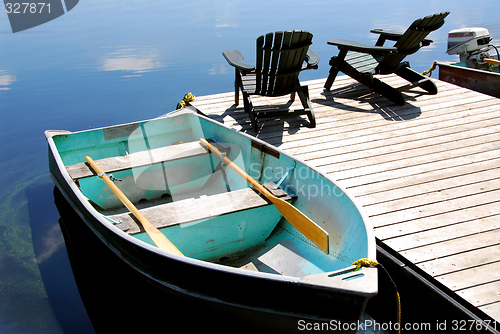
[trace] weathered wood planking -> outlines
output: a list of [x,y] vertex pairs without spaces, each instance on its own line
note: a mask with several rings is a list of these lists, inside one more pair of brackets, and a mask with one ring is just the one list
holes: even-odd
[[[209,219],[209,218],[268,205],[271,203],[261,196],[253,188],[246,188],[240,190],[213,195],[209,197],[192,198],[163,204],[139,210],[157,229],[191,222]],[[144,231],[141,226],[130,213],[124,213],[110,216],[111,219],[120,220],[126,223],[129,228],[127,233],[134,234]]]
[[[345,76],[337,77],[331,91],[323,91],[324,79],[303,82],[308,85],[317,123],[316,129],[308,129],[306,118],[300,117],[266,121],[262,124],[258,137],[311,163],[341,182],[362,204],[371,218],[378,239],[436,280],[455,292],[457,296],[500,322],[500,208],[500,104],[498,99],[443,82],[437,81],[439,94],[431,96],[417,88],[405,93],[407,104],[403,106],[395,105]],[[234,92],[199,97],[193,104],[205,114],[234,128],[254,135],[247,115],[239,108],[233,106]],[[257,104],[287,104],[288,97],[277,99],[255,98]],[[405,82],[394,75],[382,79],[390,84],[401,85]]]
[[[159,229],[163,228],[197,221],[208,220],[215,217],[234,213],[270,205],[272,203],[253,188],[244,188],[238,190],[194,198],[189,197],[183,200],[169,201],[161,204],[144,207],[138,206],[139,210],[149,222]],[[126,233],[135,234],[145,231],[138,222],[132,213],[126,212],[125,213],[111,214],[108,216],[111,220],[124,222],[128,228]],[[271,182],[264,184],[264,187],[277,197],[287,201],[291,199],[285,191],[281,189],[272,189],[276,184]]]
[[[199,155],[208,154],[208,150],[198,141],[185,143],[136,152],[126,155],[100,159],[96,161],[105,173],[114,172],[121,170],[146,166],[161,162],[166,162]],[[73,179],[77,179],[92,176],[94,174],[87,164],[83,162],[67,167],[68,172]]]

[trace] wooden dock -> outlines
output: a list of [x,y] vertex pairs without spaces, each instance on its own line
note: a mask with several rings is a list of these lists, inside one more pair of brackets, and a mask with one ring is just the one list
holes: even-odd
[[[324,79],[302,82],[308,85],[318,127],[310,129],[305,116],[263,122],[258,137],[316,166],[338,181],[354,195],[370,217],[379,243],[392,250],[426,274],[429,278],[453,291],[456,298],[500,322],[500,99],[488,96],[436,80],[439,90],[438,95],[431,96],[418,89],[406,92],[407,105],[397,106],[380,96],[372,93],[346,76],[339,76],[330,91],[323,91]],[[236,129],[255,135],[241,101],[238,107],[234,107],[234,92],[198,97],[192,104],[203,113]],[[253,97],[254,105],[287,103],[288,97],[275,99]],[[403,85],[398,77],[390,76],[384,81]],[[300,105],[296,101],[291,108]]]

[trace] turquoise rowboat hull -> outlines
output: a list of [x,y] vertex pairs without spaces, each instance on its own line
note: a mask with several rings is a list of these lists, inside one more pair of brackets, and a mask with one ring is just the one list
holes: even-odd
[[[294,332],[310,322],[354,323],[361,318],[367,302],[378,290],[377,269],[364,267],[356,271],[352,263],[361,258],[375,259],[376,249],[374,233],[362,209],[341,185],[307,164],[260,140],[236,131],[189,110],[181,110],[156,119],[78,132],[46,130],[49,149],[49,167],[54,182],[71,206],[103,243],[145,279],[166,290],[228,311],[262,330],[277,332]],[[275,194],[293,205],[329,233],[329,254],[324,253],[289,223],[273,205],[200,143],[200,138],[206,138],[244,171]],[[185,256],[179,255],[157,248],[139,223],[85,162],[85,156],[90,156],[108,175],[112,174],[118,187],[134,204],[148,221],[157,227]]]

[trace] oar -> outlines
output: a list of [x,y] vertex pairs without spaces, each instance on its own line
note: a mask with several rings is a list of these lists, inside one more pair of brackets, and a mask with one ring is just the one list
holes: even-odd
[[500,61],[495,59],[485,58],[484,57],[483,61],[488,63],[491,64],[496,65],[500,65]]
[[232,169],[240,176],[256,189],[271,202],[272,202],[284,217],[299,231],[326,253],[329,254],[329,234],[322,228],[306,216],[299,210],[288,202],[276,197],[235,164],[228,158],[222,155],[218,149],[208,143],[205,139],[201,138],[200,141],[204,145],[217,156],[222,159],[223,162]]
[[159,248],[176,254],[183,255],[173,243],[162,233],[144,217],[141,213],[117,186],[110,179],[96,163],[88,156],[84,157],[88,163],[92,168],[102,179],[106,184],[118,198],[136,218],[142,225],[144,229],[148,235],[156,245]]

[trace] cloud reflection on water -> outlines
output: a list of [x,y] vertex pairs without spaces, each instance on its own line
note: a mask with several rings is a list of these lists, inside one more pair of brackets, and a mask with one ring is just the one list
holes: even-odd
[[4,70],[0,70],[0,90],[8,90],[11,88],[7,87],[12,84],[12,83],[16,81],[16,77],[17,76],[8,74],[8,71]]
[[64,245],[64,240],[61,231],[57,222],[50,228],[45,233],[42,237],[42,246],[36,258],[38,264],[41,264],[48,260],[52,255],[61,249]]
[[142,51],[137,49],[129,48],[123,48],[113,52],[107,53],[102,59],[101,70],[106,71],[119,71],[130,72],[133,74],[126,74],[122,77],[135,77],[140,76],[144,73],[150,72],[161,67],[161,63],[159,60],[158,52],[154,50],[146,50]]

